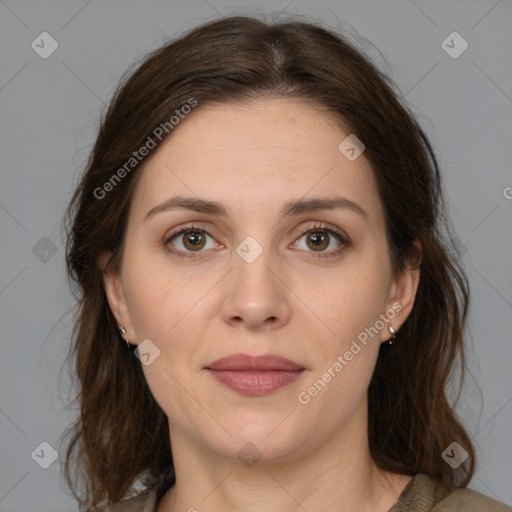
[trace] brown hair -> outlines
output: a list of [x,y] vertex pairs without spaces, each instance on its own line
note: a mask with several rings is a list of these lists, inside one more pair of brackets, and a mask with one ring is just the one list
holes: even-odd
[[[386,231],[394,275],[410,261],[413,240],[419,240],[423,249],[420,281],[413,310],[399,331],[397,346],[382,345],[369,389],[369,447],[376,465],[385,470],[410,476],[421,472],[456,486],[467,486],[474,472],[475,454],[471,441],[448,399],[445,391],[458,354],[463,384],[465,365],[463,338],[469,300],[468,281],[453,249],[438,165],[429,141],[408,108],[402,104],[392,82],[372,64],[370,59],[343,37],[316,24],[291,21],[270,24],[250,17],[228,17],[205,24],[156,50],[122,80],[102,120],[99,133],[82,178],[68,208],[67,266],[69,275],[78,286],[79,308],[70,355],[78,382],[79,419],[64,433],[68,441],[64,471],[68,484],[83,510],[94,510],[101,501],[115,502],[129,494],[136,482],[146,488],[160,483],[160,496],[175,482],[167,417],[151,395],[139,363],[120,336],[106,299],[98,257],[107,251],[114,253],[106,268],[119,268],[131,196],[147,159],[108,188],[108,195],[98,192],[147,140],[157,127],[167,123],[172,115],[193,99],[199,106],[216,102],[248,101],[264,96],[297,98],[325,110],[351,130],[366,146],[364,154],[372,166],[385,211]],[[455,440],[470,454],[464,464],[453,470],[440,455]]]

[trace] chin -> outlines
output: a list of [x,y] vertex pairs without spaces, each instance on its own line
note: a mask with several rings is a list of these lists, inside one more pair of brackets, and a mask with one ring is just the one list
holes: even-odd
[[[219,436],[215,439],[209,438],[204,441],[216,452],[230,458],[237,458],[243,463],[245,457],[269,462],[278,461],[300,450],[303,445],[303,438],[293,427],[292,422],[288,423],[292,418],[283,421],[288,413],[283,414],[281,410],[281,414],[271,413],[247,414],[232,421],[223,424],[232,437],[227,434]],[[211,435],[212,431],[202,433]]]

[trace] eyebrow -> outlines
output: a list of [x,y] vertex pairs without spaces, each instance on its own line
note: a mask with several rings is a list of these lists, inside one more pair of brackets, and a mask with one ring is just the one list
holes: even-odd
[[[356,203],[346,198],[337,197],[318,197],[288,201],[283,206],[280,211],[280,219],[291,216],[294,216],[319,210],[347,209],[360,215],[367,221],[368,216],[364,209]],[[228,216],[231,209],[221,202],[213,201],[196,197],[175,196],[150,209],[146,215],[145,221],[151,217],[159,213],[175,209],[185,209],[200,213],[204,213],[224,217]]]

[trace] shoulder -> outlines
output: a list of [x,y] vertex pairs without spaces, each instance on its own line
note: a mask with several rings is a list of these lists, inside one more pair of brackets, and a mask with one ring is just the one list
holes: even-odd
[[157,488],[151,488],[143,493],[133,497],[125,499],[113,504],[109,505],[102,509],[102,512],[155,512],[157,497]]
[[401,494],[397,503],[388,512],[512,512],[512,507],[506,505],[474,490],[466,488],[451,487],[445,483],[439,481],[423,473],[418,473],[410,482]]
[[512,512],[512,507],[506,505],[485,495],[473,490],[466,488],[455,488],[448,493],[445,497],[434,506],[431,512],[448,512],[453,511],[476,512]]

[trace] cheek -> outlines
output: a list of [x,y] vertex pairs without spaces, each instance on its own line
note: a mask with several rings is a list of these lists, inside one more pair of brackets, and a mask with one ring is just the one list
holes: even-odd
[[173,357],[189,354],[201,338],[200,332],[208,322],[208,305],[213,294],[208,293],[218,279],[218,275],[196,275],[192,279],[190,272],[178,272],[161,256],[155,257],[154,253],[134,250],[127,251],[123,273],[124,287],[132,324],[137,342],[149,338],[163,351],[173,351]]
[[[124,275],[125,291],[133,327],[137,343],[147,339],[151,340],[160,352],[151,364],[141,366],[152,394],[166,414],[181,421],[189,421],[185,413],[191,406],[190,394],[197,395],[189,381],[201,366],[201,346],[202,333],[205,328],[207,296],[200,300],[212,285],[202,279],[190,280],[169,271],[165,266],[154,265],[156,258],[140,255],[131,259],[127,258]],[[185,393],[182,386],[186,387]]]
[[[315,313],[319,319],[317,332],[311,322],[307,323],[303,334],[305,343],[309,339],[309,348],[315,367],[301,389],[301,395],[297,397],[300,404],[307,404],[308,413],[313,417],[323,417],[327,414],[338,418],[337,422],[351,415],[359,405],[365,394],[374,370],[380,347],[380,333],[374,328],[383,311],[386,295],[386,275],[376,272],[370,272],[365,265],[366,272],[361,268],[356,271],[341,273],[339,279],[332,279],[323,289],[323,293],[317,288],[314,294],[310,293],[311,303],[319,306]],[[336,403],[336,412],[331,408]]]
[[340,269],[339,273],[327,279],[323,279],[312,287],[310,282],[303,282],[301,287],[296,294],[301,297],[307,297],[306,304],[314,312],[315,322],[328,341],[335,341],[325,345],[341,349],[360,333],[374,325],[385,307],[388,291],[388,276],[385,270],[385,265],[380,261],[381,270],[377,267],[366,264],[362,260],[356,265]]
[[151,273],[147,273],[144,280],[127,284],[127,293],[130,316],[137,340],[149,338],[155,341],[158,345],[165,344],[190,327],[194,314],[194,306],[198,301],[198,297],[202,297],[197,285],[185,283],[178,279],[171,279],[161,276],[157,279],[152,279]]
[[159,345],[158,341],[166,330],[170,330],[183,314],[182,310],[185,306],[185,300],[177,300],[178,296],[186,296],[186,290],[180,289],[179,284],[174,281],[165,268],[151,252],[141,250],[134,244],[128,244],[125,250],[123,268],[123,287],[132,325],[138,342],[146,338],[153,340]]

